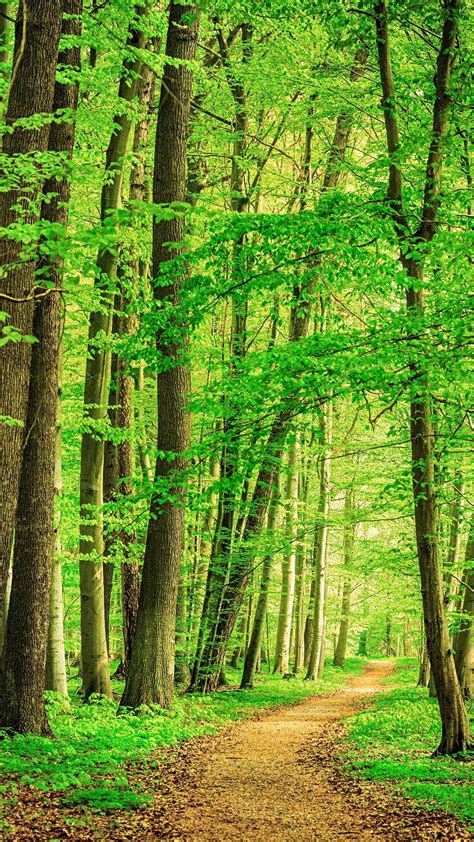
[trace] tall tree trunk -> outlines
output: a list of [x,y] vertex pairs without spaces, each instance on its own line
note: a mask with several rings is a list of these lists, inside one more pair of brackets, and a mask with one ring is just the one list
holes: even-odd
[[455,640],[455,663],[458,679],[465,699],[471,699],[472,693],[472,676],[474,665],[473,637],[472,633],[474,608],[474,517],[471,522],[465,557],[465,572],[463,578],[464,593],[461,611],[462,615],[458,631]]
[[[411,365],[413,388],[410,400],[410,428],[417,551],[420,573],[427,647],[437,692],[442,728],[442,736],[437,754],[452,754],[463,751],[470,743],[469,724],[457,676],[450,642],[438,549],[438,532],[435,490],[433,415],[428,377],[422,359],[413,361]],[[419,228],[412,233],[403,205],[402,172],[398,158],[400,143],[396,106],[397,101],[391,62],[386,2],[382,0],[374,4],[376,36],[389,164],[388,183],[388,197],[395,230],[400,242],[400,259],[408,280],[406,292],[407,329],[411,331],[413,319],[418,322],[424,317],[423,262],[422,256],[411,256],[411,248],[420,253],[435,236],[441,199],[441,177],[450,102],[449,90],[453,67],[459,48],[457,25],[460,0],[446,0],[444,7],[444,20],[436,68],[431,141],[428,153]]]
[[[10,128],[18,121],[36,114],[48,115],[52,111],[62,12],[62,0],[25,0],[19,7],[15,29],[14,61],[5,120]],[[6,584],[10,562],[17,505],[27,408],[32,345],[28,342],[10,340],[0,350],[0,509],[2,513],[0,524],[0,606],[4,605]],[[21,161],[47,150],[50,131],[50,121],[46,119],[40,127],[26,129],[19,127],[3,136],[3,152],[6,170],[2,173],[4,182],[16,184],[0,195],[0,228],[4,230],[19,223],[29,226],[37,222],[38,214],[35,210],[35,199],[42,188],[43,179],[41,165],[37,163],[37,180],[21,174]],[[36,277],[36,247],[31,248],[26,259],[24,243],[5,233],[0,240],[0,265],[2,269],[0,308],[6,315],[8,329],[13,329],[21,336],[31,336],[33,329],[33,317]],[[28,210],[20,211],[26,200]],[[52,293],[47,297],[54,299],[59,293]]]
[[[250,640],[246,654],[240,688],[253,687],[258,659],[261,652],[267,616],[270,584],[274,558],[272,552],[268,552],[265,556],[263,562],[259,593]],[[278,478],[275,478],[271,501],[269,508],[267,528],[269,539],[273,541],[275,532],[278,526],[280,504],[279,483]]]
[[[190,420],[187,404],[191,390],[190,373],[187,357],[188,339],[184,328],[173,321],[171,325],[171,338],[161,331],[157,331],[156,344],[158,357],[163,362],[157,375],[158,407],[158,453],[155,475],[156,488],[151,503],[135,639],[122,705],[132,707],[152,703],[168,706],[173,698],[174,686],[174,655],[177,593],[184,536],[184,473],[186,469],[186,452],[190,443]],[[172,2],[170,6],[166,53],[174,63],[165,66],[160,99],[155,150],[155,165],[153,199],[155,203],[184,202],[186,195],[186,160],[190,106],[192,97],[192,73],[189,64],[195,57],[198,30],[196,10],[191,6]],[[158,307],[166,302],[171,321],[180,299],[180,291],[187,271],[183,266],[178,274],[163,276],[165,264],[183,251],[184,221],[182,215],[168,220],[155,221],[153,228],[153,273],[155,280],[154,293]],[[168,494],[179,500],[178,505],[167,498]],[[166,485],[165,499],[160,499]]]
[[[56,434],[60,356],[61,300],[58,293],[50,293],[44,287],[34,303],[33,332],[37,340],[32,349],[27,413],[16,522],[12,588],[8,618],[0,704],[1,725],[20,732],[50,733],[44,706],[45,673],[48,631],[48,615],[53,557],[53,534]],[[69,184],[66,177],[59,179],[55,177],[44,183],[44,191],[52,199],[43,203],[41,210],[42,220],[65,228],[68,214]],[[59,122],[51,125],[48,141],[49,150],[71,156],[74,143],[74,127],[73,123]],[[54,91],[53,110],[66,109],[76,111],[78,86],[57,82]],[[47,277],[53,289],[61,289],[62,262],[42,258],[39,266],[42,278]],[[75,16],[63,20],[63,32],[76,34],[80,31],[81,3],[70,0],[64,4],[64,11]],[[78,67],[80,60],[79,49],[73,48],[59,55],[60,62]],[[43,20],[35,22],[41,32]],[[57,18],[49,19],[53,28]],[[55,54],[53,69],[58,59]]]
[[61,407],[61,388],[62,352],[60,352],[56,426],[55,459],[55,470],[54,487],[56,504],[50,597],[46,666],[45,689],[68,696],[64,638],[64,629],[61,556],[61,508],[62,486],[62,430]]
[[313,630],[310,655],[306,675],[307,680],[317,680],[321,655],[321,650],[324,634],[327,552],[329,526],[328,521],[330,505],[330,484],[331,456],[330,452],[332,437],[332,407],[329,401],[321,410],[321,442],[322,450],[320,466],[320,482],[318,506],[318,521],[314,544],[314,579],[315,583],[314,606],[312,625]]
[[[223,594],[220,611],[209,633],[204,649],[197,681],[195,687],[203,692],[209,692],[217,687],[219,674],[225,659],[228,644],[251,573],[252,564],[255,557],[255,550],[250,546],[261,531],[267,512],[276,471],[276,465],[282,457],[282,449],[292,418],[292,406],[285,403],[276,413],[267,441],[261,466],[258,473],[241,542],[230,570],[228,582]],[[311,310],[309,291],[305,283],[294,285],[290,322],[289,342],[298,342],[306,338],[308,332]]]
[[354,492],[353,487],[347,489],[345,495],[344,518],[344,580],[342,596],[341,613],[338,638],[334,656],[334,666],[343,667],[345,661],[349,628],[351,595],[352,590],[351,569],[353,561],[355,536],[355,527],[353,521],[353,496]]
[[288,474],[286,486],[286,539],[289,543],[285,551],[282,572],[281,594],[274,667],[272,672],[289,673],[290,643],[295,590],[296,562],[296,542],[298,523],[298,480],[299,458],[299,445],[298,434],[295,432],[289,448]]
[[[81,522],[80,533],[81,646],[83,671],[83,690],[85,700],[93,693],[111,695],[105,623],[104,590],[102,559],[104,550],[102,505],[103,497],[104,442],[100,428],[107,414],[109,371],[109,354],[103,338],[109,336],[111,328],[111,315],[114,297],[111,287],[116,275],[116,257],[114,252],[106,249],[99,253],[97,260],[97,275],[95,286],[99,299],[97,308],[90,315],[84,391],[84,418],[86,427],[81,445],[80,492]],[[120,208],[125,163],[132,126],[130,111],[123,108],[114,118],[114,126],[106,154],[105,177],[101,198],[101,220],[105,220],[110,212]],[[142,30],[147,8],[139,6],[135,11],[135,19],[130,28],[126,45],[135,52],[124,60],[118,95],[122,105],[135,99],[142,60],[136,56],[136,50],[145,47],[145,36]]]
[[[304,642],[305,620],[305,591],[306,569],[306,546],[304,535],[298,541],[296,547],[296,576],[295,599],[295,636],[293,673],[297,674],[304,665]],[[309,478],[303,471],[303,461],[301,465],[298,493],[299,500],[298,507],[298,529],[306,523],[306,513],[309,484]]]

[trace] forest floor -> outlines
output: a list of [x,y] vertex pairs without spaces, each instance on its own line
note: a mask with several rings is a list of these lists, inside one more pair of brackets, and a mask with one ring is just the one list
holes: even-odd
[[334,693],[308,699],[296,705],[258,714],[250,720],[233,724],[217,736],[205,736],[183,743],[171,756],[168,764],[138,767],[131,773],[137,785],[142,784],[155,792],[152,806],[133,812],[116,812],[95,816],[93,826],[64,825],[64,807],[49,793],[46,800],[24,790],[16,812],[15,830],[6,837],[10,840],[98,840],[135,840],[143,842],[160,839],[203,840],[344,840],[450,840],[454,842],[473,838],[467,828],[445,813],[425,810],[372,781],[360,781],[349,776],[341,760],[341,748],[346,735],[343,719],[370,703],[372,695],[384,689],[382,681],[394,670],[390,662],[372,662],[362,674]]

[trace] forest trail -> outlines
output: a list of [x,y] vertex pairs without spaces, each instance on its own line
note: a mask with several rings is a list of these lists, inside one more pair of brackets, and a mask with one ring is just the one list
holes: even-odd
[[65,810],[60,797],[23,786],[21,800],[11,807],[16,830],[5,837],[13,842],[72,840],[76,842],[154,842],[167,839],[188,842],[226,842],[230,840],[269,842],[289,840],[333,842],[337,840],[374,840],[422,842],[441,840],[456,842],[473,838],[467,829],[445,813],[424,810],[372,782],[351,779],[343,770],[338,756],[345,727],[341,720],[369,702],[372,695],[383,690],[381,681],[395,669],[391,662],[374,662],[369,664],[364,674],[350,680],[347,685],[331,694],[316,696],[297,704],[258,714],[251,720],[236,722],[216,736],[204,736],[182,743],[165,765],[145,763],[128,768],[130,783],[154,793],[153,805],[136,811],[116,811],[90,817],[84,823],[80,808],[70,807]]
[[179,760],[168,767],[162,775],[150,827],[139,839],[226,840],[344,840],[390,840],[471,839],[471,835],[450,817],[417,809],[404,799],[391,797],[384,789],[371,783],[350,780],[344,775],[334,753],[335,741],[342,728],[341,719],[355,712],[363,700],[384,689],[380,682],[394,670],[390,662],[372,662],[364,673],[333,694],[315,697],[293,707],[284,707],[262,717],[234,725],[220,736],[197,741],[184,747]]

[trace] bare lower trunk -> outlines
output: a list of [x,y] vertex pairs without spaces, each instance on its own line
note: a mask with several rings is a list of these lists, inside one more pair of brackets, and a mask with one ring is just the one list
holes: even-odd
[[461,611],[462,615],[454,646],[455,650],[455,666],[462,693],[465,699],[472,699],[472,688],[474,663],[473,636],[472,632],[474,609],[474,569],[473,565],[474,559],[474,518],[471,523],[465,557],[465,572],[463,578],[463,586],[464,592]]
[[[15,70],[11,79],[5,122],[11,127],[16,121],[38,114],[48,114],[52,111],[62,12],[62,0],[27,0],[19,5],[16,24],[14,54]],[[0,605],[3,606],[14,533],[27,408],[32,345],[25,341],[8,341],[0,350],[0,509],[2,514],[0,524]],[[18,210],[23,206],[34,210],[35,200],[42,187],[41,166],[38,162],[35,177],[31,179],[22,175],[20,163],[25,155],[25,162],[33,154],[47,151],[51,123],[45,119],[39,128],[17,128],[3,136],[4,171],[2,175],[6,184],[12,182],[12,187],[0,195],[0,226],[3,230],[18,224],[30,226],[38,221],[39,212],[32,210]],[[25,251],[25,246],[18,238],[10,237],[7,229],[0,241],[1,292],[8,297],[2,299],[1,310],[7,314],[7,324],[22,336],[32,335],[37,253],[34,246]],[[2,419],[13,419],[11,424]]]
[[351,574],[351,568],[353,561],[355,534],[355,530],[353,520],[353,488],[346,489],[345,499],[344,516],[345,520],[344,527],[344,580],[342,597],[341,614],[338,638],[334,656],[334,665],[341,667],[344,665],[348,638],[350,614],[350,608],[352,587]]
[[[174,694],[174,661],[177,595],[184,535],[184,500],[186,453],[190,443],[190,419],[187,405],[191,389],[190,372],[187,357],[188,340],[185,327],[173,320],[173,308],[179,304],[181,287],[187,273],[184,267],[163,279],[163,267],[182,252],[184,221],[181,216],[169,220],[155,221],[153,228],[153,274],[155,281],[154,295],[159,306],[166,299],[170,319],[171,337],[159,331],[156,337],[157,357],[162,361],[157,376],[158,408],[158,455],[155,473],[156,489],[151,502],[136,631],[126,685],[121,704],[130,707],[153,703],[168,707]],[[166,64],[161,90],[155,150],[155,165],[153,198],[155,203],[184,202],[186,194],[186,165],[189,119],[192,95],[192,71],[189,66],[195,56],[198,29],[195,7],[171,2],[169,16],[166,55],[180,63]],[[165,488],[165,500],[160,498]]]
[[292,625],[295,589],[296,561],[296,541],[298,522],[298,477],[299,447],[297,434],[294,434],[294,440],[290,443],[288,473],[286,488],[286,539],[289,543],[288,548],[285,552],[282,568],[282,585],[274,666],[273,671],[285,674],[289,673],[290,639]]
[[[12,589],[8,619],[2,681],[1,724],[16,731],[50,734],[44,706],[44,697],[49,608],[53,554],[53,524],[57,430],[56,426],[59,380],[61,312],[61,301],[57,292],[39,296],[34,305],[33,332],[37,340],[32,349],[27,412],[15,531]],[[41,206],[42,218],[59,226],[66,226],[69,187],[66,179],[53,177],[44,184],[44,193],[53,197]],[[49,133],[48,149],[72,156],[74,129],[69,123],[53,123]],[[53,109],[75,109],[77,102],[77,85],[69,85],[58,82],[54,89]],[[39,260],[40,278],[47,278],[55,290],[61,287],[62,263]],[[79,51],[75,48],[59,55],[59,63],[79,65]],[[77,18],[64,18],[64,32],[77,34],[80,25]],[[51,11],[57,15],[56,3],[51,3],[51,9],[42,11],[55,32],[56,18],[51,19]],[[65,12],[80,15],[82,4],[72,1],[65,5]],[[58,57],[54,51],[51,55],[53,78]],[[41,18],[33,22],[40,30],[43,23]],[[26,8],[34,16],[36,11]]]
[[[56,506],[54,530],[54,540],[50,597],[45,689],[68,696],[64,638],[63,599],[62,586],[61,543],[61,530],[62,462],[61,394],[61,372],[59,378],[58,400],[56,430],[55,459],[55,496]],[[62,371],[62,354],[61,352],[59,366]]]
[[324,633],[326,577],[328,534],[328,522],[330,503],[330,476],[331,462],[330,451],[332,435],[332,409],[329,402],[322,410],[321,421],[321,442],[323,449],[320,465],[320,483],[318,507],[318,520],[313,552],[314,552],[314,580],[315,584],[311,647],[307,670],[306,679],[315,681],[318,676]]
[[[90,315],[84,394],[85,431],[81,443],[80,496],[81,515],[80,536],[81,645],[83,669],[83,688],[85,700],[93,693],[111,695],[106,635],[102,559],[104,548],[102,504],[103,494],[104,442],[101,427],[107,415],[107,405],[110,359],[103,339],[97,346],[97,337],[109,337],[111,329],[111,314],[114,297],[110,287],[116,276],[116,255],[107,249],[100,252],[97,259],[96,293],[99,297],[98,307]],[[114,118],[114,127],[106,154],[106,176],[101,197],[101,217],[103,222],[110,212],[120,209],[126,155],[129,148],[132,120],[129,110],[122,110]],[[146,14],[145,7],[136,7],[136,22],[132,23],[126,45],[134,50],[133,55],[125,59],[119,89],[119,99],[123,105],[134,100],[142,62],[135,52],[145,47],[145,36],[140,25]]]

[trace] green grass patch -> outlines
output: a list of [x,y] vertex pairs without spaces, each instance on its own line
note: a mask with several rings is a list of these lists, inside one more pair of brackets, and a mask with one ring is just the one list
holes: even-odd
[[[259,676],[255,688],[250,690],[226,690],[207,695],[179,695],[169,710],[148,710],[138,715],[131,713],[116,715],[118,700],[123,687],[120,682],[114,682],[115,701],[97,698],[84,705],[77,694],[78,680],[70,680],[71,707],[66,706],[62,698],[48,693],[48,716],[55,738],[17,735],[3,740],[0,753],[0,774],[7,782],[1,789],[11,794],[17,784],[29,784],[43,791],[64,791],[64,803],[89,805],[92,810],[131,809],[146,805],[150,799],[148,793],[133,791],[126,772],[129,764],[137,762],[155,765],[163,760],[167,749],[181,741],[201,735],[215,733],[233,721],[250,717],[257,711],[301,701],[312,695],[331,691],[343,685],[350,676],[362,672],[364,662],[360,659],[349,659],[343,670],[328,665],[322,678],[316,685],[298,678],[284,680],[279,676]],[[231,684],[238,684],[240,672],[228,670],[227,677]]]
[[429,699],[427,689],[416,687],[418,665],[414,659],[401,659],[397,664],[396,673],[385,680],[389,691],[377,696],[372,707],[349,718],[350,747],[346,758],[357,775],[380,782],[390,782],[404,795],[409,796],[429,807],[442,809],[453,814],[470,823],[474,823],[474,800],[472,796],[474,780],[474,763],[452,758],[431,758],[440,738],[440,723],[437,699]]

